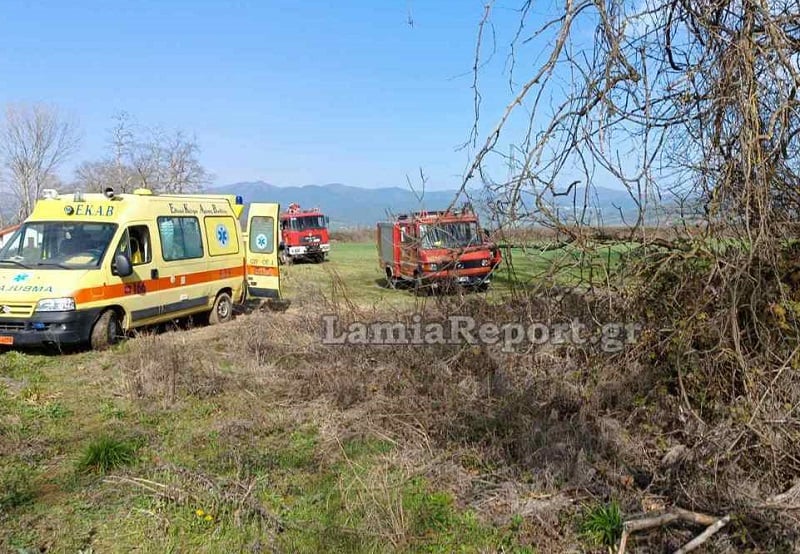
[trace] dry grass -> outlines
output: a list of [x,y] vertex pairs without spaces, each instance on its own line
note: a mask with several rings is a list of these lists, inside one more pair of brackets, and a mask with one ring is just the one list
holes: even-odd
[[205,397],[219,394],[224,388],[228,377],[219,372],[211,358],[205,355],[199,355],[196,342],[185,333],[178,331],[159,335],[152,333],[144,333],[129,344],[129,352],[124,361],[122,368],[125,379],[125,391],[130,398],[139,399],[160,400],[166,406],[170,406],[185,396]]
[[[657,314],[640,311],[658,309],[658,289],[650,282],[651,301],[604,291],[541,290],[499,305],[473,294],[429,297],[410,308],[368,307],[349,301],[347,288],[334,277],[328,294],[308,293],[284,313],[256,312],[223,326],[142,336],[124,345],[116,359],[121,378],[118,389],[145,413],[176,412],[204,401],[232,414],[218,416],[212,429],[196,428],[185,449],[206,448],[208,431],[217,436],[212,461],[225,478],[173,463],[152,471],[147,478],[181,492],[172,502],[188,506],[201,495],[213,510],[278,529],[269,505],[250,505],[249,487],[265,490],[253,480],[267,467],[336,467],[337,478],[329,492],[346,518],[358,522],[358,534],[399,551],[419,543],[423,535],[415,521],[421,512],[434,513],[425,525],[436,525],[440,506],[409,506],[410,499],[419,497],[417,479],[424,479],[451,495],[457,507],[473,509],[480,520],[503,528],[522,518],[519,536],[557,553],[581,541],[576,522],[587,507],[618,501],[625,516],[676,505],[710,513],[735,515],[732,527],[711,540],[712,551],[747,548],[766,552],[792,543],[796,537],[795,511],[783,500],[769,500],[789,488],[799,450],[790,423],[799,388],[791,365],[783,371],[724,379],[710,359],[694,356],[694,367],[676,366],[678,343],[664,342]],[[409,320],[413,311],[424,312],[427,321],[442,321],[455,314],[498,323],[580,321],[590,326],[639,314],[647,326],[638,343],[619,353],[602,352],[598,346],[544,345],[504,353],[500,345],[326,346],[320,340],[322,314],[338,314],[342,321]],[[301,445],[277,458],[264,457],[271,435],[309,425],[317,430],[313,457]],[[659,543],[684,544],[696,530],[677,527],[634,539],[638,548],[658,550]],[[388,450],[364,463],[349,444],[389,444]],[[711,328],[691,327],[694,341],[708,340]],[[342,542],[357,531],[340,527]],[[164,496],[157,485],[149,494]],[[247,446],[260,440],[258,450]]]
[[[597,347],[545,346],[509,353],[496,346],[445,345],[376,347],[360,346],[325,346],[319,342],[320,315],[337,312],[344,321],[394,319],[398,313],[374,313],[328,298],[328,304],[307,305],[278,316],[259,314],[240,319],[233,349],[265,376],[270,390],[281,402],[324,418],[322,442],[334,446],[341,437],[382,437],[402,446],[411,470],[404,478],[389,475],[358,477],[370,485],[347,499],[348,506],[365,512],[365,505],[381,497],[381,533],[393,544],[403,536],[404,520],[393,493],[396,482],[418,472],[451,489],[461,505],[479,506],[481,517],[507,523],[520,511],[532,516],[538,539],[552,541],[550,524],[562,517],[574,517],[581,503],[618,499],[626,515],[673,504],[716,513],[735,513],[741,519],[732,527],[742,546],[772,549],[792,541],[796,528],[792,511],[762,510],[765,498],[792,486],[779,480],[780,474],[762,470],[791,462],[797,448],[777,426],[763,427],[775,407],[767,391],[762,414],[751,412],[736,419],[740,405],[734,402],[718,417],[701,422],[684,408],[687,395],[694,404],[711,391],[701,389],[703,381],[683,380],[683,391],[674,373],[665,370],[651,329],[645,331],[640,342],[627,351],[609,355]],[[560,291],[543,291],[499,308],[476,297],[454,296],[430,299],[424,308],[429,320],[443,319],[449,314],[471,315],[479,320],[519,322],[580,320],[586,323],[613,321],[632,311],[629,302],[606,293],[590,296]],[[676,544],[691,538],[692,529],[667,531]],[[740,448],[758,445],[758,431],[772,429],[754,455]],[[792,387],[790,372],[769,378]],[[770,463],[767,456],[780,454],[790,457]],[[672,461],[667,454],[671,452],[689,453]],[[724,534],[716,539],[721,547],[731,538]],[[566,543],[555,540],[553,548],[562,549]],[[577,540],[570,532],[564,540]]]

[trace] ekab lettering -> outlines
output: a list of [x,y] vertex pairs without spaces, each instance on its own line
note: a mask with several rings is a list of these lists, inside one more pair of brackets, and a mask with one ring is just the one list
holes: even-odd
[[80,216],[92,216],[111,217],[114,212],[114,207],[101,205],[94,206],[87,204],[78,204],[75,208],[75,215]]

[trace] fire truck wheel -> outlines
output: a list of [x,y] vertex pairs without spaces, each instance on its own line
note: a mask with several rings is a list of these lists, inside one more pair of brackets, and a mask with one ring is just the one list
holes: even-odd
[[93,350],[104,350],[116,344],[122,334],[122,328],[118,314],[112,309],[108,309],[102,313],[92,328],[90,339],[90,344]]
[[385,268],[385,272],[386,278],[385,276],[386,287],[390,289],[394,289],[398,288],[398,281],[392,274],[391,268]]
[[217,296],[212,309],[208,317],[209,324],[213,325],[223,323],[231,320],[233,313],[233,305],[230,294],[226,292],[220,292]]

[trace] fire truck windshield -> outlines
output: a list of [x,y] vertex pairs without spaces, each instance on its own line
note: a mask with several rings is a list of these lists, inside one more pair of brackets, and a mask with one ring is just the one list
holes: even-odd
[[421,247],[425,249],[448,248],[462,248],[479,244],[481,243],[477,223],[473,222],[465,222],[461,223],[445,223],[434,225],[420,225]]
[[299,231],[318,229],[323,229],[326,227],[324,215],[315,215],[311,216],[292,217],[288,220],[288,224],[284,223],[290,230]]

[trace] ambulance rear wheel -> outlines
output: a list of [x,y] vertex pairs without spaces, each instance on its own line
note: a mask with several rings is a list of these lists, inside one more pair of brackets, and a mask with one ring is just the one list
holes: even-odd
[[119,316],[112,308],[102,313],[92,328],[90,339],[90,344],[93,350],[103,350],[112,346],[118,342],[122,334],[122,328]]
[[216,297],[213,308],[209,314],[208,319],[209,324],[213,325],[223,323],[231,320],[233,313],[233,304],[230,294],[226,292],[221,292]]

